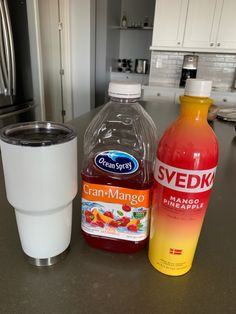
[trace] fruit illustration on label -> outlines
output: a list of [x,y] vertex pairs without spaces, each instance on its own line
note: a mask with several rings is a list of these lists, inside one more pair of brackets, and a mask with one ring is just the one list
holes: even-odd
[[128,230],[133,232],[137,232],[138,230],[138,229],[137,225],[132,224],[128,226]]
[[92,211],[94,218],[94,220],[99,220],[103,222],[104,223],[108,223],[114,219],[106,215],[101,212],[96,208],[95,207]]
[[111,227],[118,228],[119,225],[117,221],[113,220],[110,222],[109,223],[110,228]]
[[126,204],[122,206],[123,211],[128,212],[132,211],[131,210],[131,207],[128,205]]
[[104,214],[104,215],[113,219],[114,219],[114,216],[112,212],[108,211],[107,210]]
[[90,221],[91,223],[94,218],[94,216],[92,212],[88,210],[85,211],[86,222],[90,223]]
[[[122,228],[133,233],[133,232],[137,232],[143,228],[143,224],[140,223],[140,219],[132,218],[128,217],[123,214],[122,213],[122,217],[117,216],[116,218],[113,213],[113,212],[107,210],[103,212],[103,211],[95,207],[90,210],[85,210],[84,213],[85,220],[90,226],[103,228],[107,226],[111,227],[112,228]],[[126,210],[127,208],[129,213],[132,209],[129,205],[123,205],[122,208],[125,206]],[[117,210],[118,215],[120,211],[121,210]]]
[[127,225],[130,221],[130,219],[129,218],[124,216],[125,217],[123,217],[119,219],[117,219],[117,221],[119,225],[119,226],[123,226],[123,227]]

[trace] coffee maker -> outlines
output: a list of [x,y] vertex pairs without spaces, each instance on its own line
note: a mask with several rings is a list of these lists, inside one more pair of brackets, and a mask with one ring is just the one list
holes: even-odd
[[180,82],[180,87],[185,87],[186,80],[189,78],[196,78],[197,71],[198,57],[197,55],[185,55],[184,58],[183,62],[182,71]]

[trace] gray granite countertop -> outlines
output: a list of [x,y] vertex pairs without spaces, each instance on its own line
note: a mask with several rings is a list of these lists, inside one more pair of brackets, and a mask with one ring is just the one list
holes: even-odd
[[[1,178],[0,183],[1,206],[0,217],[0,313],[93,313],[155,313],[170,314],[175,313],[186,314],[217,313],[221,314],[236,313],[236,252],[235,248],[236,234],[236,204],[235,200],[236,190],[235,186],[236,170],[236,141],[234,124],[216,120],[212,125],[219,139],[220,151],[220,158],[216,179],[193,265],[192,270],[184,276],[178,277],[168,277],[155,270],[148,261],[147,254],[147,248],[140,252],[133,255],[109,253],[91,248],[87,245],[81,235],[80,228],[80,191],[74,201],[73,208],[73,224],[71,249],[67,257],[56,265],[46,268],[39,268],[29,265],[25,259],[20,246],[13,208],[9,205],[6,199],[2,170],[0,165]],[[178,111],[178,105],[157,104],[152,102],[143,104],[158,126],[159,134],[176,118]],[[82,116],[71,123],[78,133],[79,172],[81,168],[83,135],[86,127],[97,110]]]

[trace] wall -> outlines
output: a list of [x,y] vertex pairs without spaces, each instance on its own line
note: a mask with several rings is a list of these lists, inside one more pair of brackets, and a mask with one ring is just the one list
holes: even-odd
[[[119,58],[130,58],[134,60],[137,58],[144,58],[150,60],[151,54],[149,48],[151,44],[152,36],[152,31],[128,30],[120,30],[120,41]],[[153,25],[154,11],[155,4],[155,0],[151,0],[147,1],[143,0],[122,0],[121,13],[121,18],[123,14],[125,14],[128,22],[128,26],[137,25],[143,25],[144,19],[147,15],[149,22],[149,26]]]
[[39,13],[38,4],[38,0],[26,0],[27,8],[28,23],[30,47],[31,66],[32,70],[33,91],[35,104],[37,105],[35,112],[35,116],[36,120],[45,120],[45,100],[43,80],[42,53],[41,49],[40,32]]
[[121,11],[121,17],[124,13],[126,15],[128,22],[128,26],[131,26],[131,24],[143,24],[144,20],[146,16],[149,18],[149,26],[153,24],[154,14],[155,4],[155,0],[122,0]]
[[95,33],[93,29],[94,11],[95,0],[91,1],[77,0],[70,0],[71,28],[71,56],[72,86],[72,97],[74,118],[75,118],[90,110],[94,103],[92,91],[94,82],[93,73],[95,71],[90,68],[94,66],[94,60],[93,62],[94,55],[92,47],[92,37]]
[[119,31],[118,31],[111,27],[118,24],[120,19],[120,14],[121,2],[116,0],[97,0],[96,3],[96,57],[95,86],[95,92],[96,106],[102,105],[106,101],[106,97],[107,93],[109,80],[110,76],[110,67],[114,67],[115,63],[118,58],[119,50],[119,41],[120,43]]
[[60,68],[60,46],[59,42],[58,19],[59,21],[58,12],[58,0],[45,0],[43,1],[38,1],[39,11],[40,24],[41,42],[42,51],[43,73],[43,80],[44,84],[46,117],[47,120],[52,121],[62,122],[62,108],[61,85],[60,76],[59,72]]
[[[45,99],[45,105],[46,119],[51,121],[64,122],[72,120],[72,100],[71,77],[71,62],[70,39],[70,21],[69,0],[46,0],[42,1],[38,0],[38,4],[40,27],[40,33],[43,73],[43,79]],[[60,73],[63,68],[63,75]],[[59,30],[59,21],[61,26]]]
[[[195,53],[199,56],[197,75],[197,78],[202,78],[206,79],[213,80],[213,86],[216,90],[220,90],[227,91],[232,87],[235,77],[236,55],[230,54]],[[158,85],[171,86],[175,87],[179,86],[183,61],[183,56],[190,53],[178,52],[171,52],[153,51],[151,61],[151,68],[149,82],[150,85]]]
[[133,59],[131,60],[140,59],[149,59],[150,61],[151,55],[149,48],[151,45],[152,35],[152,31],[150,30],[121,30],[120,33],[120,47],[119,58],[122,59]]
[[137,58],[143,58],[150,59],[151,55],[149,48],[151,44],[152,31],[130,30],[119,30],[113,26],[120,26],[122,12],[125,12],[128,18],[128,22],[131,23],[131,19],[135,23],[143,23],[145,16],[148,16],[150,25],[153,23],[155,0],[96,0],[96,61],[95,82],[96,90],[95,92],[96,106],[103,104],[107,99],[107,92],[111,69],[116,72],[118,64],[117,61],[120,58],[130,58],[134,60]]
[[117,59],[119,55],[120,41],[120,32],[119,32],[112,27],[115,25],[119,25],[120,19],[121,5],[121,1],[115,0],[108,0],[107,15],[107,26],[108,24],[107,32],[107,59],[106,70],[110,72],[110,66],[113,67],[117,64]]

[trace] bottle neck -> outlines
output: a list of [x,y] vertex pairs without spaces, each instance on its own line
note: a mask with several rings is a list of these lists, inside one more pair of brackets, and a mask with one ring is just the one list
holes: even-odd
[[121,103],[134,103],[138,101],[140,99],[138,98],[122,98],[114,97],[110,96],[110,100],[114,102]]
[[206,97],[183,96],[180,96],[180,102],[181,106],[180,117],[182,118],[186,118],[197,121],[207,121],[207,117],[208,111],[209,108],[212,103],[212,101],[210,98]]

